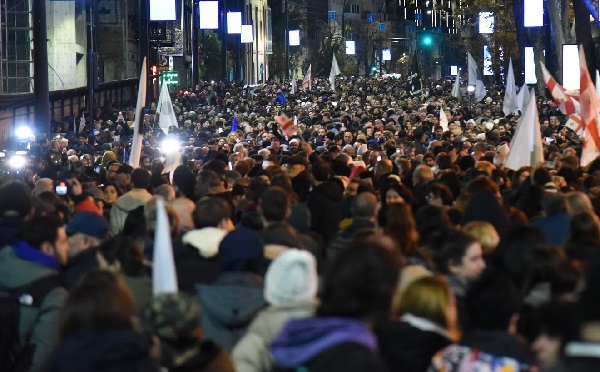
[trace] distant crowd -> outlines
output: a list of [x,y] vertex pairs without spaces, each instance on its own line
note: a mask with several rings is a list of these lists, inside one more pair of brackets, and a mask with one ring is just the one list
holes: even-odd
[[[553,101],[538,93],[538,109],[544,156],[544,165],[511,170],[504,167],[521,115],[504,115],[502,87],[489,87],[488,96],[480,102],[451,96],[452,80],[424,80],[420,96],[411,96],[409,82],[395,77],[337,78],[335,92],[328,89],[328,81],[314,79],[311,90],[290,93],[288,84],[271,83],[252,86],[229,82],[202,83],[198,90],[180,90],[170,94],[177,124],[161,130],[155,101],[144,109],[139,131],[144,137],[140,164],[130,164],[135,108],[106,106],[52,123],[52,135],[40,135],[32,146],[35,158],[24,168],[6,173],[0,180],[0,302],[18,301],[7,311],[19,326],[4,333],[16,335],[16,343],[0,336],[0,364],[31,371],[372,371],[600,371],[600,159],[580,168],[582,139],[565,125],[567,118]],[[159,197],[166,205],[179,293],[152,295],[153,262]],[[278,117],[289,117],[296,127],[283,129]],[[449,123],[440,124],[440,109],[444,111]]]

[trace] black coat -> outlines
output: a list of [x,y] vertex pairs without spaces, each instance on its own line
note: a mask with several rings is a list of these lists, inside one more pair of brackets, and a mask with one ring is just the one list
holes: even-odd
[[452,342],[449,339],[438,333],[419,329],[405,322],[388,321],[376,328],[380,351],[382,357],[391,371],[402,372],[422,372],[426,371],[430,364],[433,356]]
[[100,331],[82,331],[73,335],[60,344],[50,359],[48,371],[53,372],[88,372],[96,371],[127,372],[159,372],[158,364],[149,356],[149,341],[143,336],[127,328],[122,330]]
[[311,230],[321,235],[326,246],[331,242],[339,228],[339,224],[342,218],[341,210],[343,205],[343,192],[337,184],[331,181],[328,181],[318,186],[314,187],[309,196],[307,204],[311,214]]

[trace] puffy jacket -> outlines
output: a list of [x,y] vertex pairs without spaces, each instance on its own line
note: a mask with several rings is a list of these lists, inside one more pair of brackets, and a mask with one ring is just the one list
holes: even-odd
[[[28,307],[20,307],[19,336],[21,345],[33,344],[35,348],[30,371],[37,371],[41,370],[51,351],[56,344],[59,320],[62,311],[68,294],[64,287],[58,286],[46,294],[40,308]],[[12,246],[5,246],[0,252],[0,290],[12,290],[26,285],[41,278],[58,277],[58,270],[35,261],[33,257],[26,259],[19,257]],[[45,254],[37,251],[40,256]]]
[[152,198],[152,195],[145,189],[134,188],[117,199],[112,208],[110,214],[110,223],[112,235],[116,235],[122,232],[127,216],[129,212],[141,206],[145,205],[146,202]]

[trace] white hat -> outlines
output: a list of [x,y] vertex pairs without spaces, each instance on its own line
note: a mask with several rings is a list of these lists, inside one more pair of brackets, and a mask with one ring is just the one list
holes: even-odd
[[288,249],[282,253],[270,264],[265,277],[265,284],[264,295],[267,302],[274,306],[283,306],[297,304],[309,303],[313,302],[316,295],[318,283],[316,268],[316,262],[313,256],[308,252],[295,249]]

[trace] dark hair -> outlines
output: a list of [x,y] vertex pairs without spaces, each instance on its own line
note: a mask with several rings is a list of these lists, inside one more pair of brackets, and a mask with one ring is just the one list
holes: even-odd
[[442,233],[436,237],[434,247],[431,247],[432,251],[432,257],[437,270],[441,273],[446,275],[451,274],[450,269],[450,265],[458,265],[460,264],[468,249],[476,240],[470,236],[459,230],[450,230],[445,233]]
[[226,171],[227,166],[227,162],[217,159],[213,159],[203,164],[202,169],[203,170],[211,170],[219,174],[220,175],[224,175]]
[[231,206],[222,198],[213,197],[209,198],[204,198],[197,202],[192,216],[195,228],[200,229],[207,227],[217,227],[222,220],[226,218],[231,218],[232,214]]
[[132,171],[131,176],[131,183],[133,188],[139,188],[144,189],[148,187],[150,183],[150,177],[151,179],[150,173],[146,170],[141,168],[137,168]]
[[81,330],[103,331],[121,329],[133,329],[134,304],[130,291],[120,277],[108,271],[93,271],[86,274],[77,287],[71,292],[61,316],[59,334],[62,341]]
[[561,344],[561,348],[570,341],[579,339],[579,333],[581,322],[580,317],[576,315],[580,312],[577,304],[570,302],[551,302],[541,306],[535,313],[535,317],[538,329],[538,333],[560,338]]
[[408,257],[411,256],[413,257],[418,255],[416,250],[419,243],[419,234],[416,228],[416,225],[411,208],[406,203],[394,203],[386,206],[385,211],[386,215],[385,218],[386,225],[384,227],[384,232],[393,239],[400,248],[403,255]]
[[518,313],[520,306],[520,297],[516,286],[509,277],[495,270],[488,270],[483,273],[479,280],[473,283],[467,292],[465,301],[472,328],[507,331],[512,316]]
[[314,177],[316,181],[318,181],[322,182],[327,181],[330,177],[330,169],[329,164],[323,161],[318,161],[312,164],[312,174]]
[[441,183],[437,182],[432,182],[427,187],[427,194],[432,194],[438,197],[442,200],[442,204],[446,206],[453,206],[454,197],[452,192],[449,187]]
[[31,210],[32,206],[31,195],[31,189],[24,183],[16,181],[9,181],[0,187],[0,219],[10,214],[14,214],[21,218],[27,216]]
[[119,263],[124,275],[136,277],[143,276],[150,273],[149,272],[144,264],[145,259],[142,247],[139,245],[133,237],[119,234],[106,241],[98,247],[98,250],[110,265],[116,262]]
[[107,189],[106,188],[110,186],[114,187],[117,193],[118,197],[122,196],[123,195],[123,191],[121,190],[120,186],[113,182],[107,182],[102,188],[103,191]]
[[58,229],[62,227],[63,225],[60,219],[57,216],[50,215],[46,216],[35,216],[24,224],[19,234],[20,239],[36,249],[40,249],[43,243],[47,242],[54,244],[58,237]]
[[451,225],[450,218],[445,210],[432,205],[427,204],[420,208],[415,215],[416,224],[420,239],[420,245],[425,246],[431,245],[437,233],[443,233],[449,229]]
[[210,188],[215,187],[221,186],[223,183],[223,181],[219,175],[215,171],[206,169],[208,170],[201,170],[198,174],[197,179],[195,185],[196,191],[196,195],[199,199],[209,194],[210,192]]
[[260,205],[263,217],[270,222],[282,222],[287,218],[288,212],[290,209],[290,199],[288,194],[282,187],[276,186],[270,186],[264,191],[260,197]]
[[392,248],[374,240],[367,240],[362,242],[354,244],[336,258],[334,264],[330,266],[325,276],[321,304],[316,314],[321,317],[346,317],[362,319],[383,315],[390,310],[391,300],[398,278],[401,263],[401,256]]
[[[578,245],[592,245],[598,247],[598,253],[600,253],[600,225],[597,217],[589,213],[580,213],[571,217],[569,228],[569,237],[566,245],[572,247],[575,252]],[[566,253],[569,253],[568,248]]]
[[537,226],[527,225],[514,225],[508,229],[502,237],[499,245],[494,251],[492,258],[495,267],[507,273],[517,285],[522,285],[526,274],[532,264],[536,248],[548,244],[545,234]]

